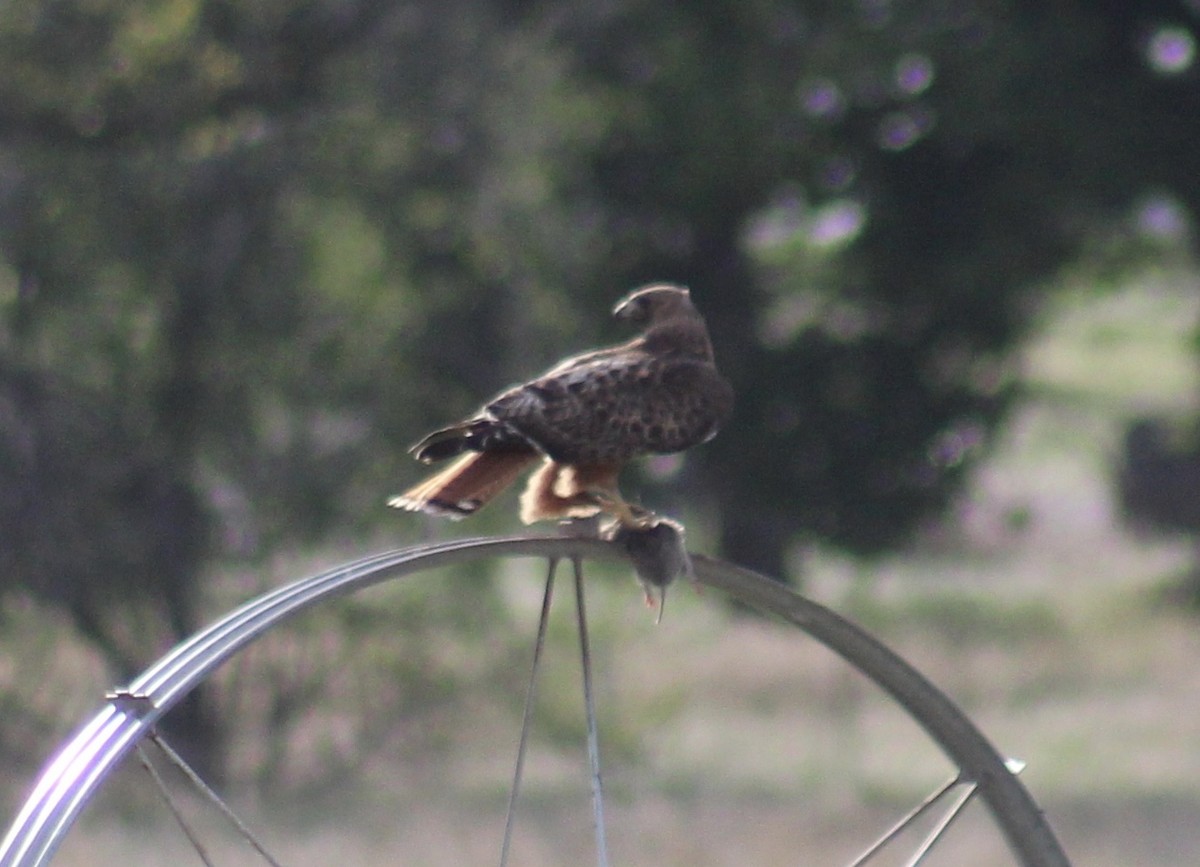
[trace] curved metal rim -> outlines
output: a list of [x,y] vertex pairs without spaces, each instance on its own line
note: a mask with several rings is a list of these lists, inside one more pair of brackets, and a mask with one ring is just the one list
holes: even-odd
[[[0,867],[32,867],[47,864],[87,801],[130,750],[179,701],[233,655],[278,624],[320,602],[415,572],[487,557],[504,556],[621,561],[625,556],[611,543],[589,538],[520,535],[506,537],[466,539],[414,546],[367,557],[268,592],[249,601],[170,651],[111,699],[48,763],[0,846]],[[790,622],[836,652],[894,698],[959,767],[963,778],[975,781],[1015,856],[1027,867],[1068,867],[1069,863],[1039,808],[987,739],[947,697],[887,647],[844,618],[757,573],[699,555],[691,555],[696,580]]]

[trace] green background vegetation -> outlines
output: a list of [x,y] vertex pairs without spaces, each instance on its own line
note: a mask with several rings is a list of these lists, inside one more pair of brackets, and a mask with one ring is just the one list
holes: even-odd
[[[1185,420],[1196,403],[1191,338],[1195,314],[1192,217],[1200,203],[1200,106],[1194,5],[1183,2],[705,2],[697,3],[318,0],[8,0],[0,9],[0,625],[10,646],[0,747],[19,776],[92,703],[80,685],[124,679],[215,614],[310,563],[429,532],[429,525],[381,505],[421,472],[404,451],[418,436],[567,353],[619,337],[604,311],[637,283],[667,279],[691,286],[740,401],[726,432],[679,464],[651,464],[625,479],[630,496],[686,520],[693,545],[832,595],[886,633],[900,622],[955,645],[1029,649],[1104,621],[1104,603],[1062,614],[1089,593],[1050,600],[1012,588],[1063,577],[1046,538],[1047,514],[1111,512],[1108,482],[1124,422],[1150,410]],[[198,760],[268,787],[329,778],[395,735],[378,720],[358,730],[339,717],[348,704],[388,711],[419,696],[422,719],[460,716],[467,686],[519,687],[524,638],[493,639],[514,612],[502,578],[481,573],[451,599],[431,590],[348,605],[308,624],[198,695],[175,724]],[[231,719],[272,735],[311,711],[313,691],[360,636],[375,642],[325,697],[332,742],[227,743]],[[914,589],[902,576],[935,560],[970,570],[977,555],[991,579]],[[682,698],[670,691],[634,700],[634,718],[673,720]],[[1155,546],[1128,542],[1129,573],[1157,581]],[[1074,668],[1031,678],[1021,699],[1084,680]],[[513,528],[513,511],[500,504],[472,521],[476,533]],[[310,757],[305,771],[287,770],[292,752]]]

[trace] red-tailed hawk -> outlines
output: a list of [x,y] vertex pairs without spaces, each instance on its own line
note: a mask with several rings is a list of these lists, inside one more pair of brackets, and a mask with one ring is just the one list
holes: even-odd
[[521,518],[525,523],[608,512],[625,525],[642,526],[643,520],[620,496],[617,479],[622,466],[639,455],[679,452],[712,438],[732,410],[733,394],[730,384],[716,369],[708,331],[686,288],[661,283],[634,291],[617,304],[612,313],[618,320],[643,326],[641,334],[629,342],[568,358],[536,379],[500,393],[472,417],[428,435],[410,450],[424,464],[456,458],[453,464],[388,502],[395,507],[455,518],[474,513],[512,483],[524,469],[542,460],[521,498]]

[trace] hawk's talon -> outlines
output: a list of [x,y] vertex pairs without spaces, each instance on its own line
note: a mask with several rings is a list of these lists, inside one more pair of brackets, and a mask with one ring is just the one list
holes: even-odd
[[617,492],[595,488],[590,488],[580,492],[582,496],[593,502],[603,511],[613,516],[620,525],[637,530],[645,530],[651,528],[658,519],[654,513],[642,507],[631,504],[625,500]]

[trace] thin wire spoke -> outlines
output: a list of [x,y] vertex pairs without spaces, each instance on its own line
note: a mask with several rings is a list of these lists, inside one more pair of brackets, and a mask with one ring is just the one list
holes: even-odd
[[917,867],[940,840],[954,821],[976,794],[978,790],[977,784],[971,783],[961,795],[914,853],[913,857],[906,863],[905,867]]
[[923,815],[956,786],[962,782],[961,775],[955,775],[933,792],[907,814],[896,823],[857,858],[847,867],[861,867],[899,836],[913,823]]
[[510,789],[500,861],[500,867],[506,867],[514,829],[516,808],[527,750],[528,740],[536,698],[541,661],[544,649],[556,570],[559,559],[551,556],[548,560],[548,567],[532,662],[523,711],[522,723],[512,785]]
[[245,823],[236,815],[232,809],[174,749],[155,731],[151,731],[148,737],[155,743],[172,764],[176,766],[188,780],[230,823],[250,846],[259,854],[262,859],[273,867],[282,867],[279,861],[274,858]]
[[575,590],[587,731],[587,747],[592,794],[593,814],[598,867],[608,867],[609,863],[607,849],[601,773],[598,742],[598,733],[591,673],[591,661],[584,594],[582,560],[573,556]]
[[165,782],[146,754],[144,747],[139,743],[136,747],[136,752],[140,763],[150,776],[159,792],[165,804],[183,833],[189,841],[202,863],[208,867],[215,867],[201,841],[191,827],[176,802]]

